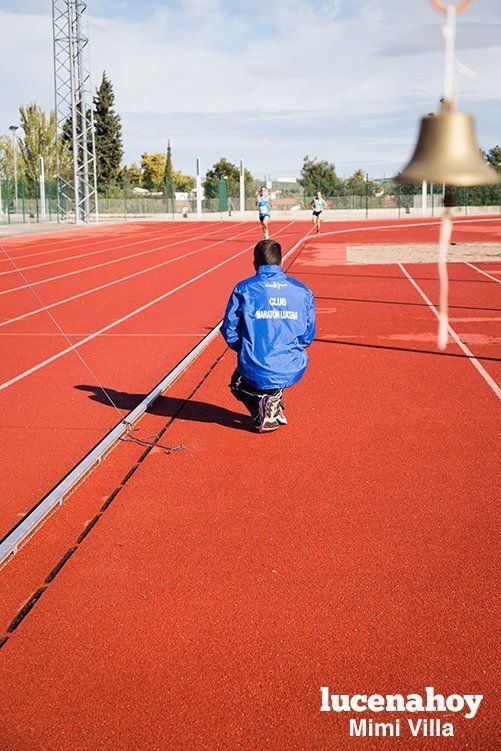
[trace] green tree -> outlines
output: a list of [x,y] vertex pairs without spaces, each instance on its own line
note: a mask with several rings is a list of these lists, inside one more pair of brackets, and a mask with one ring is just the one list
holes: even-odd
[[496,146],[492,147],[486,155],[486,159],[493,168],[501,175],[501,144]]
[[325,160],[311,159],[307,154],[304,158],[299,182],[306,196],[312,196],[318,191],[322,192],[324,196],[340,195],[343,191],[343,183],[336,173],[335,165]]
[[115,96],[111,82],[103,71],[102,81],[94,98],[94,119],[97,175],[98,186],[104,186],[115,183],[119,180],[123,153],[121,119],[114,109]]
[[353,175],[344,181],[344,193],[347,195],[354,195],[363,196],[367,194],[372,196],[383,188],[378,183],[368,180],[366,186],[366,176],[362,169],[357,169]]
[[[14,169],[14,160],[13,156],[14,152],[12,144],[12,139],[10,135],[0,135],[0,179],[4,180],[13,179]],[[19,152],[18,157],[19,159]]]
[[[214,164],[212,168],[207,171],[204,186],[204,193],[206,198],[216,198],[218,195],[218,186],[219,180],[226,177],[228,180],[227,189],[228,187],[228,196],[235,197],[239,194],[239,188],[240,172],[239,168],[224,157],[221,157],[219,161]],[[252,195],[254,191],[254,179],[250,171],[244,168],[245,185],[246,195]]]
[[20,118],[20,124],[24,135],[18,139],[20,156],[19,164],[21,173],[27,183],[30,193],[35,189],[39,181],[39,157],[42,156],[44,161],[44,167],[46,179],[52,178],[56,173],[56,122],[54,110],[47,115],[40,106],[34,103],[19,108]]
[[182,174],[182,171],[174,171],[173,176],[175,188],[176,191],[189,193],[194,189],[195,185],[195,178],[189,175]]
[[160,191],[163,187],[166,162],[166,155],[162,153],[155,153],[151,154],[144,152],[141,157],[142,187],[151,191]]
[[175,194],[174,173],[172,161],[172,151],[170,141],[168,141],[165,164],[164,175],[163,179],[164,193],[165,197],[169,199],[175,199]]
[[[493,205],[497,206],[501,205],[501,184],[492,184],[472,186],[467,188],[463,187],[457,187],[447,188],[447,192],[452,204],[457,206],[466,205]],[[498,145],[493,147],[487,152],[480,150],[482,158],[501,176],[501,146]]]
[[141,170],[137,164],[134,162],[127,166],[124,167],[121,174],[122,180],[127,182],[129,188],[140,187],[142,182],[142,175]]

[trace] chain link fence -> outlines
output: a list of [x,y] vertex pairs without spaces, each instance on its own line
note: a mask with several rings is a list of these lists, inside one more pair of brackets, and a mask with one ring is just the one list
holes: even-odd
[[[56,181],[47,181],[43,186],[5,179],[0,181],[0,224],[33,223],[49,221],[70,222],[74,220],[74,210],[72,202],[58,197]],[[193,194],[179,195],[175,198],[167,198],[161,193],[149,193],[132,189],[126,182],[99,190],[99,217],[105,220],[152,217],[156,216],[169,219],[193,218],[197,216],[197,200]],[[375,195],[325,195],[325,217],[334,220],[337,214],[353,213],[354,217],[387,216],[403,216],[423,211],[423,197],[421,192],[407,192],[405,187],[392,186],[391,190],[383,189]],[[451,195],[454,203],[462,213],[494,211],[501,213],[501,185],[451,189]],[[310,212],[312,197],[303,195],[297,190],[289,194],[281,189],[279,184],[272,188],[274,214],[296,214],[299,218],[303,212]],[[201,198],[201,213],[209,218],[223,218],[234,215],[240,215],[240,201],[238,195],[227,195],[223,204],[220,198]],[[426,197],[426,213],[433,216],[443,207],[443,190],[429,191]],[[255,212],[255,195],[246,195],[245,200],[245,212]]]

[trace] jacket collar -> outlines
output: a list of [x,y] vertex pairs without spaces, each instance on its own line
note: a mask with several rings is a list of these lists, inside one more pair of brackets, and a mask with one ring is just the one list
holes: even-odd
[[268,277],[277,275],[281,276],[285,276],[285,273],[282,268],[278,265],[260,265],[256,273],[259,276],[264,276]]

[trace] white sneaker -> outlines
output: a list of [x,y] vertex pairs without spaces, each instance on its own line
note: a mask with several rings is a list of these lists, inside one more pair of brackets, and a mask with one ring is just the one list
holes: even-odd
[[277,410],[275,417],[276,421],[281,425],[287,425],[288,421],[285,415],[284,410],[282,403],[280,403]]
[[269,432],[278,429],[280,424],[277,419],[277,412],[280,406],[280,395],[276,396],[270,395],[265,395],[260,399],[259,410],[259,422],[257,427],[259,432]]

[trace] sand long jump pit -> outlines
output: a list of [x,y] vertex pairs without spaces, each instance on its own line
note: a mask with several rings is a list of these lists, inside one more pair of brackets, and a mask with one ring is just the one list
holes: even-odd
[[[437,243],[423,243],[421,244],[374,244],[347,246],[346,251],[346,263],[368,264],[409,263],[432,263],[437,261]],[[459,243],[451,245],[448,255],[449,262],[458,262],[493,261],[501,259],[501,243]]]

